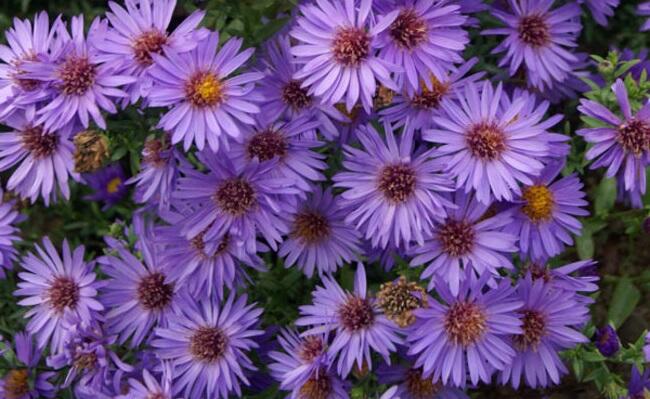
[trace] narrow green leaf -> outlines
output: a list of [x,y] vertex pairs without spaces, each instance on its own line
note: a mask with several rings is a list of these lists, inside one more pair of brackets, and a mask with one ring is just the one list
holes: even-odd
[[633,312],[641,297],[641,294],[639,290],[634,284],[630,278],[625,276],[620,278],[614,291],[608,312],[608,318],[615,328],[619,328],[631,314]]

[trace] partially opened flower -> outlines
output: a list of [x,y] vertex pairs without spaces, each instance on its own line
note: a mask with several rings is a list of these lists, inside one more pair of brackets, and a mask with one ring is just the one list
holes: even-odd
[[32,336],[22,332],[14,334],[14,339],[13,352],[20,365],[14,369],[9,369],[0,380],[0,397],[10,399],[24,399],[55,398],[57,390],[50,380],[57,374],[51,371],[41,372],[38,366],[40,361],[41,349],[34,347],[34,341]]
[[313,294],[313,305],[300,306],[301,317],[294,323],[298,326],[311,326],[303,335],[312,335],[333,331],[334,336],[327,353],[334,358],[338,356],[337,371],[343,377],[347,376],[354,366],[358,371],[365,368],[372,369],[371,349],[381,355],[390,364],[390,353],[396,351],[396,344],[401,343],[401,339],[397,334],[397,326],[382,314],[375,300],[368,296],[365,269],[363,265],[359,264],[356,272],[353,292],[344,291],[336,281],[330,276],[323,276],[322,281],[323,285],[317,287]]
[[13,244],[21,239],[19,235],[20,229],[14,225],[23,219],[19,213],[14,207],[14,201],[6,201],[2,198],[3,194],[0,189],[0,279],[7,277],[4,270],[12,270],[14,261],[17,259],[18,252]]
[[607,26],[608,22],[607,20],[614,15],[614,11],[619,4],[621,0],[578,0],[578,3],[586,5],[590,10],[593,17],[597,23],[603,26]]
[[454,64],[463,62],[462,53],[469,41],[468,33],[462,28],[468,18],[461,13],[459,5],[448,2],[435,2],[424,0],[405,0],[390,8],[390,11],[399,10],[399,13],[388,28],[379,34],[377,42],[380,49],[379,56],[390,64],[400,66],[402,71],[397,74],[396,81],[398,87],[412,94],[414,90],[426,88],[430,90],[434,87],[429,77],[433,75],[438,81],[446,78],[449,70],[453,69]]
[[393,90],[399,90],[390,75],[397,67],[391,65],[376,55],[379,44],[377,35],[386,30],[396,17],[397,11],[378,19],[376,24],[371,25],[371,14],[372,0],[352,0],[338,1],[324,0],[317,3],[306,3],[300,6],[300,14],[290,34],[296,41],[291,51],[300,67],[294,78],[300,81],[303,88],[308,88],[308,94],[321,98],[324,103],[332,105],[343,101],[348,112],[359,102],[368,113],[372,108],[378,80],[383,86]]
[[596,347],[603,356],[610,357],[614,356],[619,351],[620,347],[620,343],[618,335],[614,327],[612,327],[609,323],[596,330],[593,337],[593,341]]
[[95,172],[83,176],[89,186],[95,191],[91,194],[86,196],[83,199],[104,202],[103,211],[115,205],[124,198],[127,194],[126,178],[123,169],[119,163],[113,163]]
[[218,51],[219,33],[213,32],[198,43],[197,47],[187,54],[179,54],[173,49],[168,47],[164,49],[164,55],[153,54],[154,65],[147,72],[152,76],[153,84],[147,98],[149,107],[171,107],[160,120],[157,126],[170,133],[172,145],[182,142],[186,152],[194,143],[200,151],[207,145],[214,152],[224,145],[228,148],[228,139],[240,140],[242,125],[254,125],[253,114],[259,113],[260,109],[255,103],[258,99],[253,91],[255,82],[262,78],[263,74],[256,72],[251,72],[229,77],[252,56],[254,49],[248,49],[239,53],[243,39],[231,38]]
[[22,306],[31,307],[24,316],[30,319],[27,325],[27,331],[36,336],[39,348],[44,348],[50,342],[52,351],[61,350],[65,341],[65,330],[62,326],[64,318],[73,317],[85,322],[90,322],[95,317],[95,313],[104,310],[103,306],[95,298],[102,283],[95,281],[96,276],[93,270],[93,262],[88,263],[84,261],[84,246],[79,246],[72,253],[66,239],[62,245],[62,259],[48,237],[43,237],[42,246],[35,244],[35,252],[31,252],[22,258],[20,265],[25,270],[18,273],[18,288],[13,295],[25,297],[17,303]]
[[441,173],[445,163],[435,157],[435,150],[426,150],[422,147],[414,148],[413,129],[407,128],[398,141],[390,125],[383,126],[387,137],[382,138],[372,125],[368,124],[357,131],[357,136],[362,145],[362,149],[350,146],[344,146],[345,150],[344,170],[333,177],[336,187],[347,189],[341,195],[341,206],[347,210],[348,214],[346,221],[357,228],[376,247],[384,248],[389,245],[406,246],[412,241],[422,244],[426,235],[431,232],[435,222],[443,219],[454,205],[442,195],[453,190],[453,183],[446,174]]
[[173,370],[173,394],[187,397],[228,398],[232,395],[241,396],[241,383],[248,385],[248,380],[244,375],[244,371],[255,369],[247,353],[258,346],[252,339],[264,333],[256,328],[262,310],[247,302],[246,294],[237,298],[232,292],[226,301],[221,302],[214,296],[197,301],[188,296],[184,297],[185,302],[177,316],[171,319],[168,327],[156,329],[157,338],[153,340],[152,344],[160,358],[171,363]]
[[628,396],[621,399],[642,399],[650,393],[650,369],[646,369],[641,375],[636,365],[633,365],[631,371],[631,376],[627,386],[628,390]]
[[[650,16],[650,2],[643,2],[638,5],[637,9],[637,13],[642,16]],[[650,30],[650,19],[646,19],[641,28],[641,31],[645,31]]]
[[493,53],[505,53],[499,64],[500,68],[508,65],[510,76],[514,76],[519,70],[523,68],[528,85],[544,91],[554,84],[566,80],[572,69],[572,64],[578,61],[577,57],[569,51],[577,45],[576,41],[582,28],[578,18],[581,13],[580,7],[573,2],[551,10],[554,0],[540,0],[536,1],[520,0],[508,0],[509,9],[505,11],[497,9],[492,10],[493,14],[507,26],[500,28],[488,29],[481,33],[487,35],[506,35],[505,39],[494,49]]

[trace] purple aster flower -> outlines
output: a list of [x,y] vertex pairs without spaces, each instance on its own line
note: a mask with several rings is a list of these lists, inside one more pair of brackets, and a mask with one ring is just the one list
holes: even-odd
[[[599,278],[596,269],[598,263],[590,259],[576,262],[556,267],[552,267],[546,263],[546,259],[527,263],[522,270],[523,273],[529,273],[534,280],[542,280],[558,289],[576,294],[581,293],[585,294],[597,291]],[[590,303],[594,300],[585,296],[579,295],[579,297],[583,297],[586,302]]]
[[14,225],[24,219],[14,207],[14,201],[6,202],[2,199],[3,194],[0,188],[0,279],[4,279],[6,276],[5,270],[12,270],[14,262],[17,258],[18,251],[13,244],[21,239],[19,235],[20,229]]
[[396,246],[407,245],[413,240],[422,245],[426,234],[430,233],[436,220],[442,220],[454,205],[441,194],[453,191],[453,182],[441,172],[445,164],[439,159],[434,158],[437,150],[426,150],[422,147],[414,148],[413,130],[407,127],[398,142],[390,126],[385,124],[386,139],[382,138],[372,125],[368,124],[357,131],[357,136],[362,145],[363,150],[345,145],[344,171],[334,176],[335,186],[347,189],[341,195],[341,206],[347,210],[346,222],[356,226],[373,245],[384,248],[391,244]]
[[[442,161],[447,165],[447,169],[457,180],[457,188],[464,188],[466,193],[476,189],[476,197],[480,202],[487,203],[493,198],[500,200],[513,200],[513,194],[520,194],[520,189],[517,182],[532,184],[532,177],[539,175],[544,166],[540,158],[547,157],[555,137],[546,130],[555,125],[562,119],[562,115],[555,115],[543,121],[549,103],[543,102],[531,112],[529,103],[535,101],[534,96],[521,96],[509,101],[507,94],[503,93],[501,83],[495,90],[489,82],[485,81],[482,88],[470,83],[466,85],[464,94],[459,94],[459,104],[449,101],[443,101],[442,107],[446,115],[435,116],[434,121],[440,128],[423,131],[423,140],[441,144],[437,151],[443,155]],[[507,108],[503,106],[502,102],[510,104]]]
[[189,51],[196,47],[198,41],[206,37],[208,33],[204,30],[196,30],[204,16],[205,12],[197,10],[181,23],[173,32],[169,33],[168,29],[176,4],[176,0],[127,0],[125,3],[126,9],[111,0],[108,4],[112,12],[107,12],[106,16],[111,26],[102,38],[93,43],[100,55],[101,59],[109,64],[118,66],[118,70],[125,75],[136,77],[136,81],[128,85],[124,89],[129,95],[127,102],[135,103],[140,97],[145,97],[151,85],[151,77],[146,73],[153,63],[152,54],[161,54],[167,47],[179,54]]
[[[650,2],[643,2],[638,5],[637,9],[637,13],[642,16],[650,16]],[[645,31],[650,30],[650,19],[646,19],[646,20],[641,27],[641,31]]]
[[193,213],[189,215],[181,232],[191,240],[204,232],[206,242],[221,237],[228,233],[241,238],[251,253],[255,251],[256,236],[258,232],[264,237],[273,250],[277,250],[277,242],[282,241],[282,234],[288,232],[288,226],[279,216],[291,212],[292,198],[300,192],[294,187],[291,179],[275,177],[273,173],[277,160],[260,163],[253,161],[242,167],[235,167],[231,159],[226,156],[217,156],[208,152],[203,152],[197,155],[199,159],[209,170],[207,174],[190,170],[186,170],[186,176],[179,178],[177,188],[173,194],[174,198],[186,201],[192,206]]
[[399,66],[404,72],[396,74],[396,82],[399,87],[405,89],[410,95],[416,90],[426,88],[430,90],[436,89],[430,78],[432,76],[439,80],[447,79],[447,72],[452,69],[454,64],[464,62],[461,53],[469,42],[468,33],[461,27],[466,23],[467,17],[461,14],[459,5],[448,2],[434,2],[426,0],[403,0],[395,8],[391,8],[391,15],[396,9],[400,12],[387,29],[383,30],[377,37],[377,46],[380,47],[379,57],[390,64]]
[[152,343],[161,359],[172,362],[174,380],[173,389],[175,396],[181,393],[185,397],[193,397],[226,398],[232,395],[242,396],[240,382],[248,385],[248,381],[244,374],[244,370],[255,370],[253,364],[246,353],[258,346],[251,338],[261,335],[263,331],[255,329],[262,311],[253,304],[246,305],[247,295],[236,298],[232,292],[224,304],[214,297],[204,298],[198,302],[187,296],[181,312],[171,319],[168,327],[156,329],[157,337]]
[[41,196],[46,206],[57,198],[57,186],[62,197],[69,200],[70,194],[68,180],[70,176],[75,180],[79,180],[79,175],[73,172],[74,167],[73,156],[74,147],[68,136],[59,132],[50,132],[41,125],[34,123],[22,112],[16,112],[4,122],[14,130],[2,133],[0,137],[0,172],[17,166],[13,172],[7,183],[7,189],[12,190],[19,194],[22,199],[30,199],[32,204]]
[[259,107],[264,110],[264,115],[270,115],[279,119],[286,118],[293,119],[306,115],[312,115],[320,124],[320,131],[328,139],[332,139],[340,134],[333,121],[345,122],[346,117],[333,106],[323,104],[300,85],[301,81],[295,80],[294,76],[298,70],[298,65],[294,62],[295,57],[291,55],[290,44],[290,39],[288,35],[280,35],[275,39],[271,40],[264,46],[265,52],[265,57],[263,61],[265,76],[260,82],[259,91],[263,99]]
[[509,12],[496,9],[492,10],[493,15],[504,23],[507,27],[484,30],[482,34],[489,35],[505,35],[506,37],[493,51],[493,53],[507,52],[499,63],[500,67],[509,66],[510,76],[514,76],[520,68],[524,68],[528,84],[540,90],[544,91],[557,82],[562,82],[569,76],[573,64],[579,60],[568,50],[577,46],[576,41],[582,28],[578,18],[581,13],[580,7],[573,2],[552,10],[553,0],[509,0]]
[[610,357],[614,356],[618,352],[620,348],[620,342],[616,330],[612,326],[608,324],[596,330],[593,339],[595,345],[599,351],[603,356]]
[[[128,96],[119,87],[123,85],[133,83],[136,79],[132,77],[116,74],[113,68],[101,62],[96,52],[92,50],[85,37],[83,15],[71,18],[71,35],[63,24],[59,26],[57,39],[63,43],[52,51],[51,57],[46,60],[27,61],[24,65],[26,78],[43,82],[46,86],[45,90],[50,99],[46,105],[37,111],[38,118],[36,124],[41,124],[48,130],[57,130],[73,124],[80,124],[85,128],[89,127],[90,117],[101,129],[106,129],[106,124],[101,112],[103,110],[114,114],[117,109],[111,100]],[[96,33],[101,34],[101,22],[96,18],[89,30],[91,36]],[[35,97],[31,103],[41,101],[40,97]]]
[[519,388],[522,378],[531,388],[544,387],[559,383],[561,375],[566,374],[567,370],[559,355],[559,351],[572,348],[581,343],[588,342],[588,339],[579,332],[580,326],[589,319],[589,311],[588,307],[574,300],[574,295],[570,292],[560,292],[554,289],[553,285],[540,280],[534,280],[528,276],[519,281],[515,297],[525,303],[518,311],[521,317],[523,333],[512,336],[512,346],[516,351],[516,356],[500,373],[501,381],[504,385],[509,381],[515,389]]
[[297,18],[296,23],[290,34],[298,43],[290,49],[301,69],[293,77],[302,82],[301,87],[308,88],[308,94],[321,98],[325,104],[333,105],[341,101],[345,103],[348,113],[360,101],[366,111],[371,111],[378,80],[384,87],[397,91],[399,87],[391,80],[390,73],[395,71],[398,67],[390,64],[376,55],[379,44],[378,35],[387,29],[397,16],[397,10],[381,18],[371,26],[371,15],[372,0],[354,0],[336,1],[324,0],[317,3],[308,3],[300,6],[301,15]]
[[[216,291],[219,298],[223,298],[224,289],[235,290],[245,278],[244,266],[260,271],[267,271],[263,261],[257,254],[255,250],[250,251],[236,235],[226,232],[221,236],[206,240],[207,228],[193,238],[189,239],[180,232],[188,216],[195,212],[188,207],[180,211],[166,211],[159,214],[170,226],[157,226],[155,237],[158,244],[162,245],[161,260],[171,280],[180,286],[186,287],[190,293],[197,296],[202,295],[208,295]],[[262,252],[266,247],[257,242],[256,250]]]
[[311,326],[301,335],[312,335],[335,331],[335,335],[327,353],[334,359],[338,354],[337,370],[338,374],[345,378],[355,365],[357,370],[372,369],[371,349],[380,354],[386,362],[390,364],[390,353],[396,351],[396,344],[401,343],[401,338],[397,335],[398,327],[381,312],[376,301],[368,296],[365,269],[363,265],[359,264],[356,271],[353,292],[344,291],[332,276],[322,276],[323,286],[318,286],[313,293],[313,305],[300,306],[301,317],[294,323],[298,326]]
[[146,368],[142,372],[142,381],[132,378],[128,379],[129,385],[129,390],[127,394],[118,396],[116,399],[173,399],[171,388],[171,379],[167,373],[163,373],[160,383]]
[[584,209],[589,203],[584,199],[586,195],[582,190],[583,185],[575,174],[555,180],[564,167],[564,161],[550,163],[540,176],[533,179],[533,184],[522,188],[522,195],[514,200],[514,222],[505,226],[505,231],[513,234],[519,238],[519,247],[522,258],[530,257],[535,260],[549,258],[561,253],[566,245],[573,245],[573,240],[570,234],[580,235],[582,224],[575,216],[586,216],[590,213]]
[[449,73],[445,73],[442,78],[430,77],[430,85],[421,87],[411,94],[403,92],[397,93],[393,96],[391,104],[379,112],[383,121],[390,122],[396,128],[410,123],[411,128],[416,129],[430,128],[434,127],[433,116],[441,112],[440,106],[443,99],[448,98],[456,98],[456,93],[462,90],[465,84],[476,81],[484,76],[484,72],[465,76],[468,72],[477,62],[478,58],[472,58]]
[[95,298],[98,289],[102,284],[94,280],[96,276],[93,270],[93,262],[84,262],[84,246],[79,246],[72,253],[66,239],[63,243],[62,248],[63,260],[49,239],[45,237],[42,242],[43,248],[35,243],[35,252],[31,252],[22,258],[21,265],[24,270],[18,274],[19,279],[18,288],[13,295],[26,297],[17,303],[21,305],[31,307],[24,316],[30,319],[27,325],[28,332],[36,336],[39,348],[43,348],[51,341],[51,348],[55,352],[63,348],[65,337],[65,330],[62,325],[64,318],[74,316],[85,322],[89,322],[95,317],[95,313],[104,310],[103,306]]
[[[59,29],[60,19],[56,21],[50,30],[49,19],[47,12],[42,12],[35,15],[33,23],[29,19],[23,20],[14,17],[14,25],[4,33],[8,45],[0,45],[0,105],[2,109],[0,113],[0,119],[4,119],[18,108],[22,108],[27,103],[44,100],[46,95],[41,89],[41,81],[24,78],[23,64],[28,61],[34,61],[42,57],[48,58],[55,32]],[[31,106],[29,111],[32,116],[36,110]]]
[[218,52],[219,33],[213,32],[204,39],[188,54],[179,54],[170,48],[164,48],[164,57],[153,53],[154,65],[148,70],[153,80],[153,86],[147,97],[150,106],[172,107],[161,117],[158,127],[170,132],[172,145],[182,141],[186,152],[193,143],[202,151],[206,144],[216,153],[222,144],[228,148],[228,137],[241,141],[241,124],[254,125],[253,115],[261,111],[255,103],[259,98],[253,91],[255,82],[263,77],[263,73],[251,72],[232,77],[228,77],[251,57],[255,49],[248,49],[239,53],[243,40],[235,37],[227,41]]
[[628,395],[620,399],[644,399],[650,392],[650,368],[646,369],[641,375],[636,365],[632,366],[630,381],[628,383]]
[[650,362],[650,332],[648,332],[645,337],[645,345],[643,349],[644,355],[646,362]]
[[448,387],[434,381],[432,376],[424,377],[421,368],[415,368],[410,364],[397,364],[390,366],[380,367],[377,372],[380,384],[395,384],[396,390],[390,398],[399,399],[470,399],[461,389],[453,387]]
[[116,255],[102,256],[97,260],[102,266],[102,270],[108,277],[106,285],[102,291],[100,298],[107,310],[106,317],[106,329],[111,333],[119,335],[119,343],[122,344],[131,338],[131,347],[137,347],[145,340],[154,327],[164,325],[176,309],[176,288],[169,277],[160,260],[160,255],[146,234],[139,237],[138,248],[142,256],[142,261],[133,255],[122,243],[110,237],[105,238],[107,244]]
[[607,18],[614,16],[614,9],[619,6],[620,0],[577,0],[578,4],[583,4],[587,6],[591,12],[594,19],[599,24],[606,27],[608,23]]
[[346,210],[340,206],[338,197],[334,198],[330,188],[323,191],[317,185],[307,202],[302,203],[297,211],[289,216],[290,230],[288,237],[281,245],[278,255],[284,258],[285,267],[297,266],[306,276],[311,278],[316,268],[319,275],[326,273],[333,273],[345,263],[350,263],[358,254],[362,253],[360,239],[361,235],[355,229],[345,222]]
[[507,368],[515,356],[515,351],[507,342],[509,335],[522,333],[521,327],[522,323],[516,312],[523,304],[513,296],[513,290],[509,281],[503,280],[493,288],[485,290],[485,284],[490,276],[486,274],[478,281],[470,274],[461,285],[458,295],[453,295],[445,283],[441,281],[436,287],[441,299],[440,303],[432,299],[428,302],[430,307],[414,311],[417,319],[408,336],[410,343],[408,354],[418,356],[413,368],[422,368],[422,375],[426,377],[433,376],[433,381],[456,387],[465,387],[468,375],[473,385],[481,381],[489,384],[493,371]]
[[14,354],[17,360],[21,363],[20,367],[8,370],[0,381],[0,397],[10,399],[25,399],[54,398],[57,390],[49,380],[57,374],[53,372],[39,372],[38,367],[41,351],[34,346],[33,336],[20,332],[14,335]]
[[273,117],[258,118],[254,127],[243,134],[243,144],[234,144],[229,153],[237,166],[242,167],[247,163],[254,159],[261,163],[277,158],[272,174],[278,177],[284,177],[293,181],[295,185],[303,191],[311,191],[311,182],[326,180],[322,172],[327,169],[327,165],[324,161],[325,155],[316,152],[315,149],[325,144],[316,138],[314,133],[321,123],[309,115],[304,115],[287,122],[280,120],[269,121]]
[[126,178],[123,169],[119,163],[113,163],[95,172],[83,176],[89,187],[93,189],[94,193],[84,197],[85,200],[98,201],[102,201],[105,203],[101,210],[106,210],[120,202],[127,194],[128,190],[125,180]]
[[460,192],[455,193],[454,202],[459,207],[449,212],[448,217],[435,226],[428,240],[422,245],[413,247],[412,252],[413,258],[409,264],[413,267],[428,264],[420,276],[421,279],[431,279],[428,287],[430,291],[440,280],[445,282],[453,295],[458,294],[464,279],[469,275],[499,277],[500,268],[510,269],[514,267],[510,259],[510,253],[516,252],[517,236],[502,230],[513,221],[509,211],[490,216],[490,204],[479,203],[473,196]]

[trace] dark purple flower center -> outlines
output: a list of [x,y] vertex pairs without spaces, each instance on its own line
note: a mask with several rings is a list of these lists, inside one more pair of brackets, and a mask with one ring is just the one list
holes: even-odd
[[346,302],[339,306],[338,313],[343,327],[353,332],[368,328],[374,323],[374,311],[371,304],[366,298],[362,298],[355,296],[348,296]]
[[284,87],[282,93],[282,98],[285,103],[291,107],[294,111],[298,111],[309,106],[312,102],[312,97],[308,94],[307,90],[302,88],[300,82],[294,80],[290,80]]
[[5,396],[3,396],[7,399],[20,399],[29,393],[30,390],[28,378],[29,377],[29,373],[27,369],[21,369],[17,370],[10,370],[4,378],[4,387],[3,387]]
[[404,163],[387,165],[380,171],[379,176],[378,188],[383,193],[385,198],[394,203],[402,203],[406,201],[411,197],[415,190],[417,182],[416,173],[414,169],[409,165]]
[[489,161],[497,159],[506,148],[504,133],[494,124],[481,123],[471,127],[466,136],[466,142],[471,153],[478,158]]
[[520,351],[524,351],[529,348],[536,349],[546,333],[546,319],[543,314],[535,310],[525,310],[521,312],[523,325],[522,326],[523,334],[513,336],[513,341],[516,348]]
[[167,35],[157,30],[149,30],[151,31],[144,32],[133,41],[132,46],[136,62],[145,67],[150,66],[153,62],[152,53],[161,54],[164,46],[167,42]]
[[203,362],[210,363],[220,360],[225,353],[228,345],[228,337],[224,331],[217,327],[201,327],[196,330],[190,339],[190,353],[194,358]]
[[364,30],[354,27],[348,27],[346,28],[341,28],[337,31],[333,41],[332,51],[335,60],[340,64],[347,67],[357,67],[370,53],[370,37]]
[[218,188],[214,198],[221,210],[233,216],[240,216],[247,212],[257,204],[257,200],[256,193],[252,186],[245,180],[240,178],[231,178],[231,179],[223,181]]
[[329,399],[333,388],[329,377],[324,373],[320,371],[316,371],[300,388],[298,394],[298,399]]
[[410,50],[414,48],[427,39],[427,26],[425,21],[419,17],[414,9],[403,9],[394,21],[389,28],[390,35],[397,45],[398,46]]
[[[408,282],[402,275],[396,283],[392,281],[381,285],[380,290],[377,295],[378,304],[387,318],[392,320],[401,327],[406,327],[410,325],[416,320],[413,314],[413,310],[423,307],[426,303],[425,290],[414,282]],[[420,293],[419,297],[416,293]]]
[[284,134],[282,132],[270,129],[268,129],[257,133],[249,140],[247,147],[247,154],[250,159],[257,157],[259,161],[267,161],[277,157],[282,158],[286,155],[288,147]]
[[206,232],[209,228],[203,231],[193,238],[190,242],[191,247],[199,253],[202,258],[206,259],[211,258],[215,258],[225,252],[229,246],[230,242],[230,234],[226,233],[221,240],[215,252],[210,256],[205,252],[205,244],[204,237]]
[[441,390],[443,386],[439,383],[434,383],[431,377],[427,378],[423,378],[421,368],[411,368],[406,373],[405,386],[410,396],[414,399],[430,399],[435,397]]
[[523,190],[522,197],[526,204],[522,208],[522,212],[533,222],[548,221],[552,216],[555,201],[554,199],[553,193],[548,187],[541,185],[534,185],[536,186],[525,187]]
[[44,132],[41,126],[26,126],[21,132],[21,140],[24,148],[36,159],[47,157],[56,152],[59,141],[58,135],[53,133],[51,134]]
[[78,284],[73,280],[67,277],[57,277],[48,289],[47,294],[49,298],[51,307],[58,313],[62,313],[67,308],[74,309],[79,301],[80,295],[80,290]]
[[548,267],[536,263],[532,263],[527,266],[528,271],[529,271],[534,281],[542,279],[545,282],[549,282],[553,279],[550,271]]
[[312,361],[323,353],[326,346],[320,336],[313,335],[307,337],[303,339],[300,349],[299,354],[300,357],[303,361],[308,363]]
[[194,106],[199,108],[210,107],[220,104],[225,98],[224,87],[218,77],[213,72],[197,72],[190,77],[186,84],[185,90],[187,100]]
[[485,311],[477,304],[470,302],[457,302],[450,307],[445,316],[444,325],[449,340],[455,344],[466,347],[477,342],[483,335],[487,328],[487,317]]
[[59,69],[59,76],[62,81],[61,89],[65,95],[71,95],[82,96],[91,88],[95,81],[97,71],[95,65],[92,64],[87,57],[81,56],[69,56]]
[[432,77],[431,81],[432,85],[432,89],[428,89],[423,83],[421,93],[416,93],[411,99],[412,106],[419,109],[429,110],[438,108],[442,99],[449,91],[449,84],[443,83]]
[[616,138],[617,141],[623,148],[627,152],[633,153],[635,156],[640,157],[645,152],[650,151],[650,125],[643,121],[636,119],[632,119],[618,128],[618,132]]
[[450,255],[455,257],[462,256],[470,252],[474,245],[475,232],[474,231],[473,225],[465,221],[448,220],[445,224],[440,227],[438,231],[438,238],[442,246],[443,251]]
[[137,290],[138,300],[143,307],[148,310],[161,310],[167,307],[171,301],[174,293],[174,285],[170,283],[165,283],[165,276],[159,272],[155,272],[141,279]]
[[527,44],[536,47],[546,46],[550,40],[550,30],[548,25],[543,16],[539,15],[530,15],[522,18],[519,22],[518,31],[520,40]]
[[306,211],[296,215],[293,226],[293,235],[306,243],[311,244],[319,242],[326,238],[330,235],[330,226],[328,220],[321,214],[311,211]]
[[96,367],[97,363],[97,356],[95,352],[86,352],[80,351],[74,354],[73,366],[78,369],[85,370],[92,370]]

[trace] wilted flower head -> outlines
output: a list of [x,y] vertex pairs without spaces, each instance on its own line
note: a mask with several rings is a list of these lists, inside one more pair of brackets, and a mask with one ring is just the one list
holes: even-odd
[[107,138],[100,133],[94,130],[86,130],[75,135],[73,139],[75,148],[74,153],[74,171],[80,173],[86,173],[93,172],[99,169],[109,157],[109,144]]

